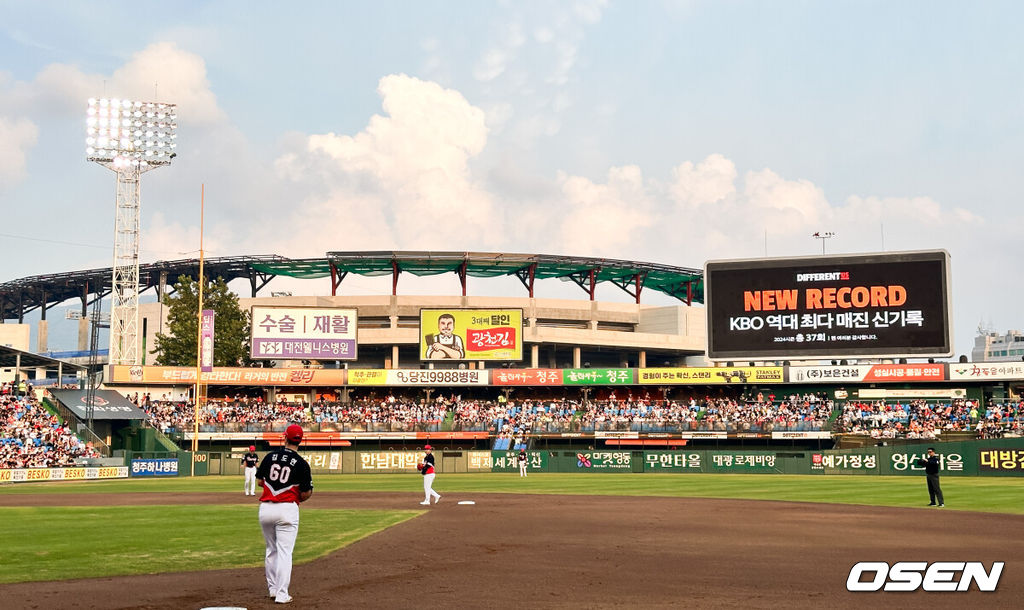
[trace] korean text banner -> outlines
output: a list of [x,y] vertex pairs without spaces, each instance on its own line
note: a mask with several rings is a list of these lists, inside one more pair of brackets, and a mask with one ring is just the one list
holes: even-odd
[[420,314],[420,360],[521,360],[523,352],[522,337],[522,309],[487,310],[483,309],[421,309]]
[[419,386],[452,385],[464,386],[471,385],[487,385],[489,380],[488,370],[456,370],[452,369],[440,370],[398,369],[348,369],[348,384],[356,386]]
[[[202,383],[217,385],[290,386],[326,386],[339,387],[345,385],[347,371],[343,369],[283,369],[214,367],[212,371],[202,374]],[[196,369],[191,367],[110,365],[110,382],[117,383],[181,385],[180,384],[195,384]]]
[[252,317],[251,358],[256,359],[268,359],[281,360],[292,359],[315,360],[355,360],[357,356],[357,311],[353,309],[298,307],[272,307],[254,306],[251,311]]
[[784,367],[687,367],[683,368],[644,368],[638,369],[638,384],[675,384],[692,385],[765,383],[782,383]]
[[202,311],[201,320],[201,328],[200,359],[202,372],[211,372],[213,367],[214,353],[215,311],[206,309]]
[[705,268],[708,357],[714,360],[738,359],[827,358],[838,356],[892,357],[899,356],[951,356],[950,266],[948,253],[940,250],[844,256],[709,261]]
[[492,384],[500,386],[527,386],[550,385],[562,385],[562,371],[558,369],[494,369],[492,373]]

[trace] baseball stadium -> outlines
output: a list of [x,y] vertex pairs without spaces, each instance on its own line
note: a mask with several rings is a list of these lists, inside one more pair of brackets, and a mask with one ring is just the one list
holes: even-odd
[[[0,283],[4,337],[15,346],[0,348],[2,445],[0,449],[0,509],[7,560],[0,587],[9,608],[267,608],[289,602],[296,607],[841,607],[894,603],[906,607],[1017,607],[1024,596],[1023,552],[1012,533],[1024,525],[1024,444],[1022,432],[1024,364],[971,362],[951,350],[949,254],[937,251],[702,262],[694,267],[563,255],[479,252],[338,252],[299,260],[277,255],[165,261],[139,265],[137,316],[129,325],[111,314],[108,350],[99,347],[102,302],[118,293],[116,268],[58,272]],[[303,501],[289,585],[268,597],[259,513],[276,500],[274,457],[294,450],[309,466],[311,496]],[[78,351],[47,352],[47,310],[70,303],[76,315]],[[403,276],[457,276],[460,292],[427,296],[401,293]],[[391,278],[390,294],[347,295],[345,280],[354,276]],[[498,278],[518,278],[519,296],[473,296],[474,288]],[[246,284],[225,303],[196,300],[194,288]],[[270,291],[277,278],[290,278],[330,296]],[[578,286],[578,298],[544,298],[547,286]],[[629,297],[619,301],[596,299],[599,285],[614,285]],[[29,346],[35,312],[36,351]]]

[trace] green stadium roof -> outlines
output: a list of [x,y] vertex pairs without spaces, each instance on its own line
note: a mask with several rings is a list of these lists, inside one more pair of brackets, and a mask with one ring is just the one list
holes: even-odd
[[362,276],[381,276],[408,273],[419,277],[449,273],[474,277],[518,276],[529,289],[533,279],[558,279],[575,282],[589,292],[592,270],[594,284],[611,282],[635,297],[637,279],[641,288],[653,289],[687,302],[703,303],[703,270],[658,264],[613,259],[513,253],[376,251],[372,252],[328,252],[326,259],[283,260],[253,263],[252,267],[260,273],[310,279],[333,276],[341,278],[350,273]]

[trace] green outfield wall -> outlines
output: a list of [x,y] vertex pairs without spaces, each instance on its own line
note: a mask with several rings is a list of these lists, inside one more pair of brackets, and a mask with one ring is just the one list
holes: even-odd
[[[532,473],[586,472],[590,473],[777,474],[920,475],[924,469],[916,464],[924,455],[929,444],[875,446],[844,450],[705,450],[699,449],[638,451],[618,449],[527,451],[528,471]],[[944,476],[1024,476],[1024,438],[935,443]],[[361,474],[414,473],[422,452],[409,450],[311,450],[300,451],[310,463],[314,474]],[[441,450],[435,453],[437,471],[444,473],[515,473],[519,471],[517,451],[466,450],[454,451]],[[200,452],[194,455],[197,475],[242,475],[241,453],[221,452]],[[174,457],[179,460],[178,476],[188,476],[193,455],[187,452],[161,454],[153,452],[128,452],[125,457],[127,466],[132,466],[133,460]]]

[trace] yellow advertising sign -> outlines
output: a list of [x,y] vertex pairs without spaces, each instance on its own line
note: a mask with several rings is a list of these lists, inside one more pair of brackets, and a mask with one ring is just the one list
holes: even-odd
[[[202,383],[217,385],[277,386],[321,386],[336,387],[345,385],[345,369],[289,369],[214,367],[212,371],[201,373]],[[111,365],[110,383],[141,384],[194,384],[196,379],[196,369],[191,367]]]
[[368,385],[381,386],[387,384],[387,370],[364,370],[350,369],[348,372],[348,383],[351,385]]
[[674,384],[693,385],[728,384],[773,383],[783,383],[783,367],[686,367],[684,368],[644,368],[638,369],[638,383],[652,385]]
[[486,310],[482,309],[420,309],[420,360],[521,360],[523,352],[522,339],[523,315],[521,309]]

